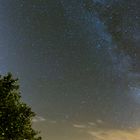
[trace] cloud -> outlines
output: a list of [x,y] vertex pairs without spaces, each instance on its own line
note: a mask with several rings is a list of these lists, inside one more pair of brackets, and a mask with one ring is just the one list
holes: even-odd
[[102,124],[104,122],[102,120],[98,120],[95,122],[88,122],[85,124],[73,124],[73,127],[81,129],[81,128],[84,129],[94,128],[94,127],[99,125],[97,124]]
[[73,127],[77,128],[81,128],[82,129],[86,128],[86,125],[77,124],[73,124]]
[[87,123],[91,126],[96,126],[96,123],[94,122],[89,122]]
[[104,122],[102,120],[98,119],[97,122],[98,124],[102,124]]
[[105,126],[106,122],[101,121],[103,120],[98,119],[98,120],[95,121],[97,122],[89,122],[85,124],[83,124],[77,123],[73,124],[73,127],[78,129],[80,130],[82,129],[84,133],[89,135],[89,136],[95,140],[140,140],[140,128],[138,129],[134,129],[131,127],[128,128],[130,129],[106,129]]
[[31,122],[42,122],[47,120],[41,116],[37,116],[31,120],[33,121]]
[[136,129],[138,130],[128,130],[130,131],[122,130],[101,130],[95,131],[97,130],[93,131],[88,131],[88,135],[89,134],[94,138],[96,139],[94,140],[140,140],[140,129]]

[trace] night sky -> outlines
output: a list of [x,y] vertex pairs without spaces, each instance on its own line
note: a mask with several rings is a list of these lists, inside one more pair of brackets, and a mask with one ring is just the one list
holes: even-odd
[[0,74],[4,74],[8,72],[13,72],[14,76],[19,78],[22,95],[22,99],[38,114],[33,120],[34,127],[41,132],[43,140],[128,140],[138,140],[140,137],[140,5],[139,0],[0,0]]

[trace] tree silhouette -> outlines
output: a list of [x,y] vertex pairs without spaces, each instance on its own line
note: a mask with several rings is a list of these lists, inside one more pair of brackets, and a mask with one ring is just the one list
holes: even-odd
[[32,119],[35,115],[35,113],[31,111],[31,108],[21,101],[21,98],[19,90],[18,79],[15,79],[11,76],[13,75],[9,73],[5,76],[0,76],[0,140],[41,140],[41,137],[37,136],[38,134],[32,127]]

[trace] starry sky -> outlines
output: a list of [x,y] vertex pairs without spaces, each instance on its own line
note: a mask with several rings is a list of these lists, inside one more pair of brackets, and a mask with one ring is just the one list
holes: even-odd
[[21,93],[22,91],[22,99],[38,114],[33,120],[33,124],[36,129],[41,131],[42,140],[120,140],[137,140],[140,136],[140,47],[140,8],[139,0],[0,0],[0,73],[4,74],[8,72],[13,72],[14,76],[19,78]]

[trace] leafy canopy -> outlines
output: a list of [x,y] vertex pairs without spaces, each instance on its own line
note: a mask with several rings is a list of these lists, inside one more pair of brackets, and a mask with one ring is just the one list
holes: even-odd
[[18,79],[15,79],[13,78],[11,73],[9,73],[5,76],[0,76],[0,140],[42,140],[40,139],[42,138],[37,136],[38,132],[35,131],[32,127],[32,119],[35,115],[34,111],[33,113],[31,109],[31,108],[21,101],[21,96],[19,90]]

